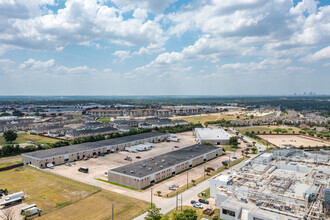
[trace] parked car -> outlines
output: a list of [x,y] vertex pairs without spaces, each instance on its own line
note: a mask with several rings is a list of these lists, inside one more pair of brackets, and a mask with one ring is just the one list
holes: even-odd
[[71,166],[71,164],[69,163],[64,164],[67,166]]
[[194,204],[198,202],[194,200],[191,200],[191,204]]
[[85,167],[81,167],[77,170],[80,172],[87,173],[89,172],[89,169]]
[[70,163],[73,165],[76,165],[76,163],[74,162]]
[[174,148],[179,148],[179,146],[174,146]]
[[236,157],[231,157],[236,160],[238,158]]
[[176,190],[176,188],[172,186],[171,187],[170,185],[169,190],[174,190],[172,191]]
[[200,203],[209,204],[209,201],[205,199],[200,199],[198,200]]
[[179,188],[179,185],[178,184],[174,184],[173,186],[172,184],[172,187]]
[[207,170],[211,171],[215,171],[216,170],[212,167],[207,167]]
[[193,204],[193,207],[203,209],[203,208],[202,204],[201,204],[197,202]]
[[137,159],[141,159],[141,157],[140,156],[136,156]]

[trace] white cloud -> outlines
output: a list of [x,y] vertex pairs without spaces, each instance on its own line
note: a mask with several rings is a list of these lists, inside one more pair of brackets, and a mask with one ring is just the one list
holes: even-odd
[[131,51],[117,51],[112,54],[113,55],[119,58],[120,59],[116,59],[115,58],[114,63],[125,61],[123,60],[127,59],[131,57]]
[[330,46],[327,47],[322,49],[318,51],[313,54],[310,54],[306,56],[299,60],[307,63],[311,63],[321,61],[329,61],[330,59]]
[[2,48],[8,45],[13,48],[22,48],[44,50],[60,50],[70,43],[85,44],[92,41],[99,40],[103,40],[114,43],[126,45],[146,46],[150,44],[154,44],[164,40],[163,31],[159,23],[153,20],[147,20],[147,11],[142,9],[136,9],[134,12],[134,18],[128,19],[124,19],[120,10],[106,5],[96,0],[90,1],[70,0],[65,3],[65,8],[57,10],[57,13],[48,12],[38,16],[26,19],[18,19],[5,18],[5,28],[0,33],[0,44]]
[[177,1],[178,0],[112,0],[115,4],[124,10],[127,11],[137,8],[142,8],[147,10],[153,13],[158,13],[162,12],[171,4]]

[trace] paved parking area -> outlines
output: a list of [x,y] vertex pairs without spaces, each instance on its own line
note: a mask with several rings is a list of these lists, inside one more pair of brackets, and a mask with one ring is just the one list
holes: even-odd
[[[179,146],[179,149],[196,144],[195,137],[193,136],[193,132],[185,132],[178,134],[179,142],[166,142],[156,143],[154,148],[148,151],[140,152],[135,152],[137,153],[123,151],[115,153],[108,154],[103,157],[93,158],[86,161],[77,161],[76,165],[72,165],[71,167],[64,165],[59,166],[55,166],[54,169],[45,169],[47,171],[71,178],[77,180],[84,182],[91,183],[95,182],[97,178],[107,180],[107,175],[105,174],[108,170],[134,162],[152,157],[178,149],[173,146]],[[77,171],[79,167],[85,167],[89,168],[89,173],[85,174]],[[131,157],[132,161],[123,160],[126,156]],[[136,159],[137,155],[141,157],[141,159]]]

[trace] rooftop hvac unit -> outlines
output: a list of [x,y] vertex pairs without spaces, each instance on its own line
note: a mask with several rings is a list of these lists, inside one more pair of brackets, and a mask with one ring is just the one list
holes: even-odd
[[163,166],[160,166],[160,168],[163,168]]
[[165,162],[165,160],[163,159],[160,161]]

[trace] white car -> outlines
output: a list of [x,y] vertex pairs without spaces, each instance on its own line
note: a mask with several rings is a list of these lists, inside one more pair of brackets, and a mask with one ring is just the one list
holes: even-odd
[[203,207],[201,203],[199,203],[197,202],[193,204],[193,207],[203,209]]

